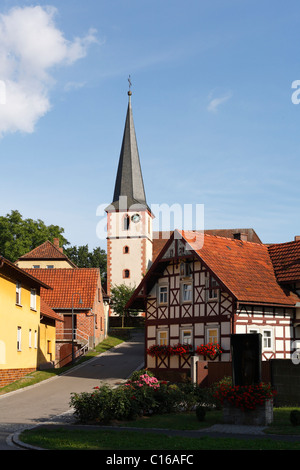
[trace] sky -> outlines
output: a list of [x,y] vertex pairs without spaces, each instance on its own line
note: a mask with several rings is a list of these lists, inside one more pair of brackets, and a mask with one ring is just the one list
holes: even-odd
[[1,153],[0,216],[17,209],[24,218],[41,219],[48,225],[53,224],[64,228],[64,235],[71,245],[107,248],[105,237],[97,228],[106,220],[102,208],[111,203],[121,146],[128,100],[128,76],[131,80],[133,114],[148,206],[166,205],[204,209],[204,227],[169,226],[172,228],[253,228],[264,243],[279,243],[291,241],[300,233],[299,203],[300,143],[300,5],[298,1],[205,0],[50,0],[46,2],[2,0],[0,8],[0,143]]

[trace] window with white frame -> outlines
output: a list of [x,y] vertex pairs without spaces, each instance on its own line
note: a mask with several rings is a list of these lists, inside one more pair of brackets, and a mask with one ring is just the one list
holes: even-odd
[[262,337],[263,349],[266,350],[271,350],[273,341],[272,329],[263,329],[262,333]]
[[209,343],[218,343],[219,341],[219,328],[215,326],[213,328],[213,326],[211,327],[207,327],[206,330],[206,342]]
[[187,344],[191,345],[192,343],[192,329],[190,328],[185,328],[181,330],[181,344]]
[[183,303],[188,303],[192,302],[192,283],[190,282],[186,282],[188,283],[182,283],[181,286],[181,298]]
[[21,351],[21,334],[22,330],[20,326],[17,329],[17,351]]
[[33,347],[32,346],[32,331],[33,330],[29,329],[29,348]]
[[159,304],[163,304],[164,305],[168,303],[168,286],[166,285],[159,285],[158,288],[158,300]]
[[17,305],[21,305],[21,284],[22,283],[18,282],[16,284],[16,303]]
[[34,332],[34,348],[37,349],[38,345],[38,333],[36,329]]
[[158,333],[157,337],[158,341],[158,345],[167,345],[168,343],[168,331],[166,330],[159,330]]
[[31,289],[30,298],[30,307],[31,309],[36,310],[36,289]]
[[257,333],[262,335],[262,348],[264,351],[273,349],[273,341],[274,337],[273,330],[272,328],[261,327],[257,327],[253,326],[255,327],[248,327],[247,330],[248,333]]

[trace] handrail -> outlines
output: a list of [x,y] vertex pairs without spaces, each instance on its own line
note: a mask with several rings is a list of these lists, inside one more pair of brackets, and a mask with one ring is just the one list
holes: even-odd
[[87,333],[82,331],[78,329],[74,329],[70,328],[71,329],[64,329],[61,333],[57,332],[56,337],[56,339],[61,339],[59,340],[66,339],[71,340],[72,338],[76,340],[80,340],[80,339],[85,341],[88,342],[90,337],[89,336]]

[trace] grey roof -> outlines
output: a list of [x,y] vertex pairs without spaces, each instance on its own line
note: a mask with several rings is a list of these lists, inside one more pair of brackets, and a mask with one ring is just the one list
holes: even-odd
[[[134,210],[150,210],[147,204],[139,156],[132,111],[131,102],[131,92],[128,92],[129,98],[126,118],[122,144],[114,192],[113,201],[110,207],[111,210],[118,209],[128,209],[134,205]],[[127,202],[124,208],[124,200]]]

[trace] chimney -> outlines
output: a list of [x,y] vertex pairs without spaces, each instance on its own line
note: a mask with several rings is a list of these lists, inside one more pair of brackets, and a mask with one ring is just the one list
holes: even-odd
[[238,232],[233,234],[233,238],[239,240],[246,241],[248,240],[248,236],[247,233],[244,233]]
[[60,247],[59,244],[59,238],[54,238],[53,241],[54,246],[61,252],[63,253],[63,247]]
[[299,241],[300,240],[300,236],[295,236],[294,239],[294,241]]

